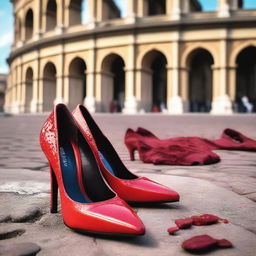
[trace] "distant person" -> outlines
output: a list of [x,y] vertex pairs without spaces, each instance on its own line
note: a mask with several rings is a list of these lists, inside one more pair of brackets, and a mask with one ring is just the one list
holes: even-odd
[[162,102],[160,102],[159,105],[160,112],[164,112],[166,108],[165,109],[165,104]]
[[154,113],[160,112],[160,111],[159,107],[155,104],[154,103],[152,110],[152,112],[156,112]]
[[116,112],[120,112],[118,113],[122,112],[122,107],[120,103],[121,102],[117,102],[116,107]]
[[253,105],[249,102],[249,100],[247,96],[243,96],[241,99],[241,101],[244,107],[245,111],[245,112],[250,113],[251,113],[253,109]]
[[109,109],[110,113],[112,113],[116,112],[117,104],[115,100],[114,100],[110,102]]

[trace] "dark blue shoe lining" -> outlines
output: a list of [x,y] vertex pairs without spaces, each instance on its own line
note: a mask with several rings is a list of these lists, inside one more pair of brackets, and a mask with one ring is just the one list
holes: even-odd
[[82,193],[79,187],[77,176],[76,164],[74,152],[71,143],[65,143],[60,146],[60,159],[62,174],[65,189],[69,197],[73,200],[77,202],[83,203],[87,203],[91,202],[90,200],[86,199],[84,195]]
[[106,168],[112,175],[116,176],[116,175],[113,169],[108,161],[103,154],[99,151],[99,154],[102,161]]

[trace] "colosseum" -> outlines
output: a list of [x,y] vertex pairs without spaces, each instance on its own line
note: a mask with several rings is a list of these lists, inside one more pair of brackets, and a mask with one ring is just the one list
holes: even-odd
[[[8,61],[10,69],[5,105],[5,111],[12,113],[20,113],[29,112],[33,113],[50,111],[56,102],[64,102],[72,109],[79,103],[83,103],[93,112],[106,112],[141,113],[155,111],[176,114],[188,112],[209,112],[215,114],[229,114],[240,110],[242,99],[246,98],[252,107],[252,111],[256,111],[256,9],[245,9],[243,0],[218,0],[216,11],[204,12],[198,0],[125,0],[126,5],[124,15],[114,0],[12,0],[15,19],[15,38]],[[82,19],[83,12],[87,12],[86,19]]]

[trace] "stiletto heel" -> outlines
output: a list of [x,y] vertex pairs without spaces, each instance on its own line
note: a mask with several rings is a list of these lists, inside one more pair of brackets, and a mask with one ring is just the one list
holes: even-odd
[[[171,202],[179,200],[179,195],[177,192],[144,177],[140,177],[134,174],[127,169],[121,160],[110,142],[102,132],[86,108],[80,104],[73,112],[73,115],[76,120],[79,127],[87,141],[89,142],[100,168],[100,170],[107,181],[114,191],[123,199],[129,202]],[[131,160],[134,160],[134,152],[139,146],[135,140],[137,135],[132,129],[128,129],[127,138],[125,141],[130,155]],[[84,185],[86,181],[84,178]]]
[[104,179],[101,173],[94,154],[88,142],[83,136],[72,115],[64,104],[58,104],[48,118],[44,124],[40,134],[40,142],[42,149],[46,156],[50,165],[51,185],[51,194],[50,211],[55,214],[58,209],[58,189],[60,194],[61,210],[64,223],[73,230],[85,233],[93,233],[123,235],[143,235],[145,232],[145,227],[135,212],[119,197],[113,192]]
[[133,161],[135,160],[135,155],[134,157],[135,153],[135,148],[131,148],[127,146],[129,152],[130,160]]
[[53,170],[51,166],[50,167],[50,171],[51,187],[51,195],[50,208],[50,212],[53,213],[57,213],[58,209],[58,186],[56,177]]
[[133,131],[133,130],[129,128],[130,129],[127,129],[125,136],[124,142],[128,150],[131,162],[132,161],[136,160],[135,159],[135,155],[134,157],[135,151],[136,150],[137,150],[136,140],[134,140],[134,136],[132,136],[137,134]]

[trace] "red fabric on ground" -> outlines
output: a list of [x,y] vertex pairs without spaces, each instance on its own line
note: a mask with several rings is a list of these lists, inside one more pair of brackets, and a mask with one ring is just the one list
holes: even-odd
[[218,155],[211,151],[216,149],[237,150],[256,151],[256,140],[253,140],[234,130],[230,129],[225,129],[222,134],[221,138],[216,140],[211,140],[198,137],[181,137],[165,139],[162,140],[158,138],[151,132],[143,128],[138,128],[136,132],[131,129],[127,129],[125,136],[125,143],[130,153],[131,159],[132,161],[134,158],[134,151],[138,149],[140,160],[146,163],[176,165],[200,165],[217,163],[221,159]]

